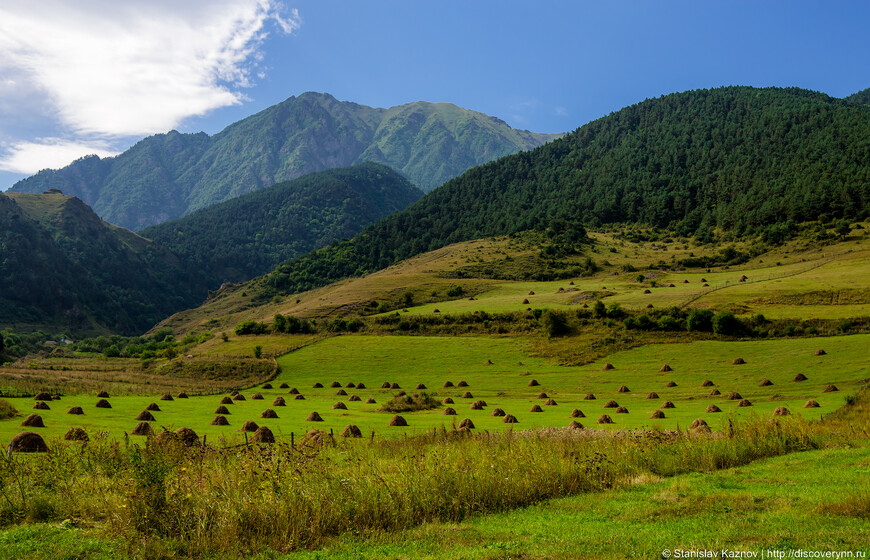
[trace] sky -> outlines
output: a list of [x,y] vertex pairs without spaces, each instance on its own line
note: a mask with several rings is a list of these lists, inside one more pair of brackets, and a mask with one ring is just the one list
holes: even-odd
[[563,132],[648,98],[686,90],[732,85],[800,87],[842,97],[870,87],[870,1],[600,0],[153,0],[0,0],[0,191],[43,168],[59,168],[84,155],[114,156],[148,135],[174,130],[215,134],[231,123],[305,91],[327,92],[341,100],[385,108],[415,101],[447,102],[501,118],[511,126],[539,132]]

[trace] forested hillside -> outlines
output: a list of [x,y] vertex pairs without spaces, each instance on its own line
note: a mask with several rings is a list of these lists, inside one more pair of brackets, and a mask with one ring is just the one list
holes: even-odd
[[206,295],[205,289],[195,281],[194,274],[170,252],[132,233],[102,221],[80,200],[57,193],[37,194],[0,194],[0,328],[9,327],[19,332],[38,328],[73,335],[104,333],[138,334],[172,312],[201,303]]
[[183,218],[145,229],[140,234],[169,248],[205,276],[209,286],[215,289],[224,281],[242,281],[267,272],[282,262],[326,245],[334,240],[352,237],[366,225],[406,207],[424,195],[406,179],[385,165],[367,163],[357,166],[313,173],[291,181],[274,185],[193,213]]
[[743,235],[788,229],[788,223],[825,218],[862,218],[870,215],[870,107],[800,89],[729,87],[674,94],[644,101],[587,124],[567,136],[529,152],[524,152],[472,169],[437,189],[403,212],[380,221],[350,241],[338,243],[279,267],[262,281],[278,292],[292,293],[384,267],[411,256],[458,241],[552,226],[557,230],[570,230],[572,223],[595,225],[618,222],[638,222],[708,238],[713,227]]
[[117,157],[101,159],[96,156],[85,157],[60,170],[45,170],[12,186],[12,191],[38,193],[54,188],[82,199],[107,221],[136,231],[283,181],[291,180],[312,172],[373,161],[388,164],[426,192],[474,166],[545,143],[559,136],[513,129],[499,119],[445,103],[416,102],[389,109],[374,108],[337,100],[328,94],[303,93],[231,125],[214,136],[173,132],[147,137]]

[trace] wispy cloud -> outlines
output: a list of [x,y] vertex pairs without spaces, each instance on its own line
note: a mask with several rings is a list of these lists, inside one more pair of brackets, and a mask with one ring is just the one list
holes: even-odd
[[[39,99],[47,103],[59,129],[56,135],[70,138],[64,142],[36,142],[31,138],[20,138],[0,167],[8,169],[15,154],[62,152],[61,147],[83,146],[118,138],[163,132],[177,126],[186,118],[244,101],[243,89],[252,85],[253,78],[262,74],[260,48],[270,29],[289,34],[298,28],[300,20],[297,11],[287,11],[274,0],[154,0],[131,3],[108,0],[39,0],[6,0],[0,6],[0,75],[14,76],[14,83],[4,83],[4,90],[14,86],[19,99]],[[14,106],[0,105],[0,122],[14,119]]]

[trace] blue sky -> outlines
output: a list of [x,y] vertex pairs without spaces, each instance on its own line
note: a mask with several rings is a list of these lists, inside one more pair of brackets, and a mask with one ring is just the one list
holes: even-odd
[[5,0],[0,8],[0,190],[41,168],[61,166],[86,153],[108,155],[122,151],[146,135],[170,130],[219,132],[224,126],[305,90],[327,92],[343,100],[382,108],[420,100],[452,103],[502,118],[512,126],[540,132],[566,131],[643,99],[673,92],[726,85],[797,86],[842,97],[870,86],[870,2],[617,1],[597,2],[574,1],[330,0],[153,0],[149,2],[30,0]]

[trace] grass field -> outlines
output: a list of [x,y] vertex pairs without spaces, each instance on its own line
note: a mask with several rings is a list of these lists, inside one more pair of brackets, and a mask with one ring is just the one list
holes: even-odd
[[[341,432],[347,424],[357,424],[365,434],[388,438],[429,431],[470,417],[478,430],[503,430],[510,426],[490,414],[496,406],[517,417],[516,429],[568,425],[572,408],[581,409],[586,417],[577,419],[587,426],[620,429],[643,427],[684,428],[696,418],[703,418],[715,429],[732,418],[755,414],[768,417],[780,405],[807,418],[818,418],[842,405],[844,396],[854,394],[870,376],[866,355],[870,335],[739,342],[706,341],[682,344],[649,345],[616,354],[584,366],[565,367],[550,359],[530,356],[522,338],[462,337],[408,337],[339,336],[305,346],[278,359],[282,371],[269,389],[256,388],[243,391],[247,400],[228,405],[230,426],[210,426],[222,396],[217,395],[160,401],[160,394],[111,396],[112,409],[96,408],[97,395],[71,395],[50,403],[51,410],[32,411],[33,399],[8,399],[23,414],[39,412],[47,427],[39,430],[48,437],[58,437],[74,425],[120,438],[136,426],[135,416],[153,402],[159,405],[154,428],[189,427],[212,440],[236,441],[244,437],[239,428],[246,419],[271,428],[278,438],[302,434],[314,428]],[[410,426],[401,428],[387,426],[392,415],[377,409],[399,391],[380,389],[385,380],[412,394],[421,382],[437,399],[454,398],[457,416],[444,416],[443,408],[404,415]],[[21,430],[21,417],[0,421],[0,438],[8,439]],[[668,399],[676,408],[664,410],[667,418],[655,421],[648,417]],[[754,406],[741,408],[726,396],[736,390]],[[611,399],[628,408],[625,415],[603,406]],[[442,388],[445,381],[467,381],[468,388]],[[296,400],[281,383],[297,388],[306,400]],[[597,426],[596,419],[607,412],[615,424]],[[269,407],[277,412],[278,419],[260,419],[261,413]],[[472,402],[481,399],[487,402],[485,410],[469,410]],[[311,411],[317,411],[325,422],[304,421]],[[349,395],[340,397],[330,383],[338,381]],[[82,406],[84,416],[67,415],[70,406]],[[556,406],[545,406],[541,391],[557,402]],[[705,413],[709,404],[719,405],[723,413]],[[802,407],[811,398],[822,406],[808,410]],[[347,383],[365,383],[366,389],[346,388]],[[839,392],[823,393],[827,384],[837,385]],[[274,398],[283,396],[286,406],[272,406]],[[808,381],[792,382],[798,372],[808,376]],[[730,363],[739,356],[748,363],[736,366]],[[757,386],[765,377],[773,382],[773,386]],[[332,409],[336,402],[344,402],[347,410]],[[605,361],[613,364],[615,370],[603,371]],[[666,373],[658,371],[666,363],[674,370]],[[820,347],[828,353],[822,357],[813,355]],[[657,392],[660,399],[646,399],[649,392]],[[707,379],[716,383],[714,387],[700,386]],[[583,400],[586,393],[593,393],[597,400]],[[713,388],[720,390],[721,396],[708,396]],[[528,412],[537,403],[544,412]],[[676,381],[677,387],[666,388],[667,381]],[[348,401],[351,395],[360,396],[361,401]],[[461,398],[467,389],[474,398]],[[256,392],[263,396],[262,400],[251,399]],[[617,392],[625,384],[629,393]],[[317,381],[325,388],[312,389]],[[378,404],[364,404],[371,397]],[[533,378],[539,386],[528,386]]]

